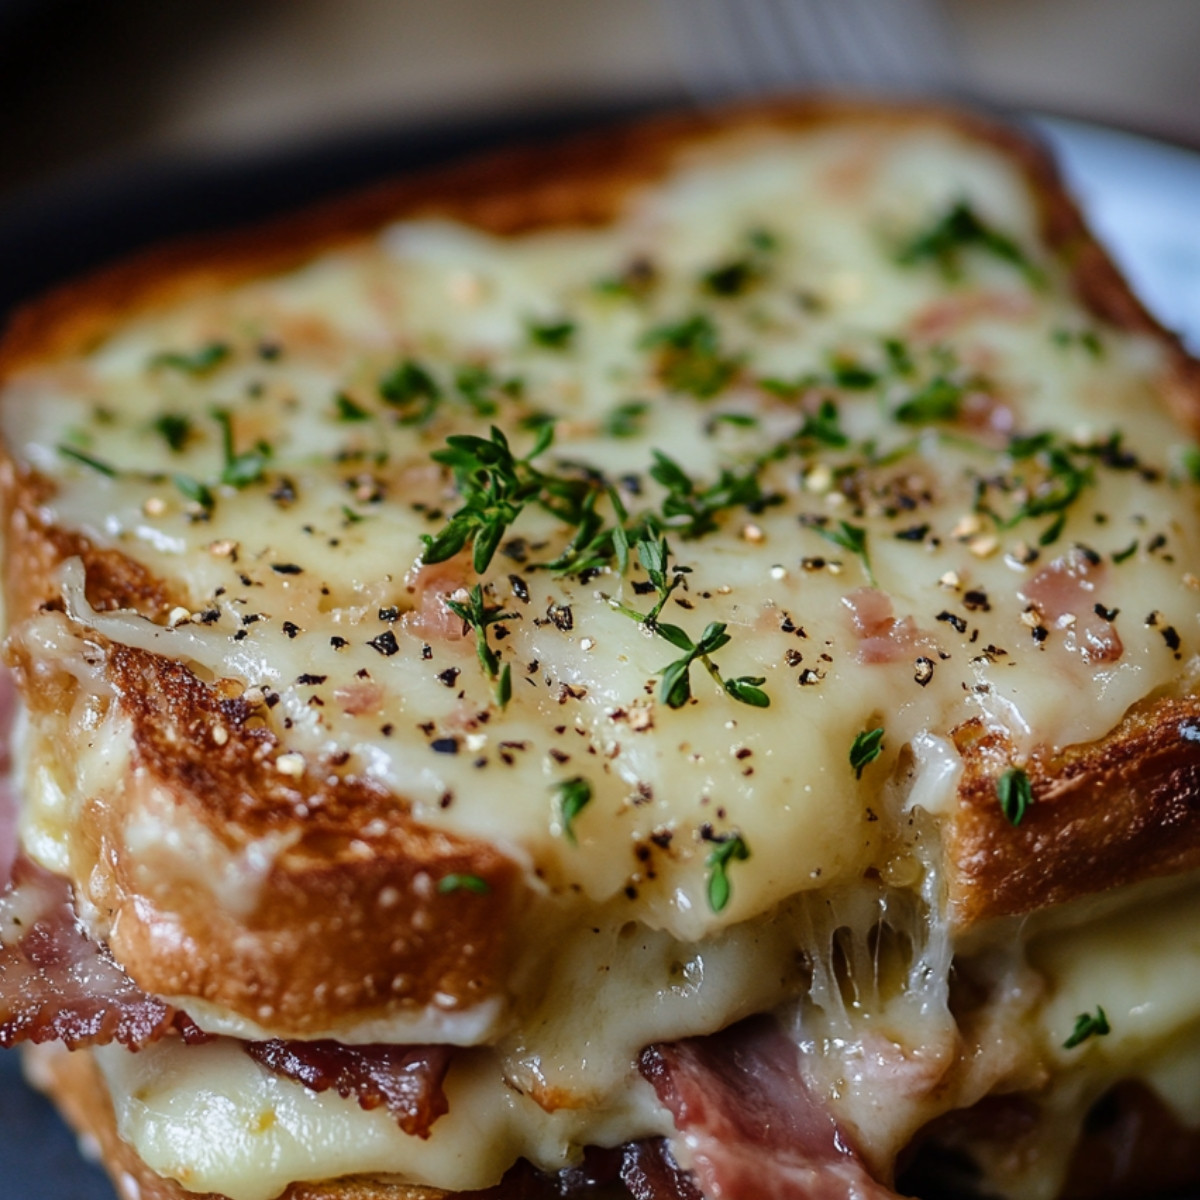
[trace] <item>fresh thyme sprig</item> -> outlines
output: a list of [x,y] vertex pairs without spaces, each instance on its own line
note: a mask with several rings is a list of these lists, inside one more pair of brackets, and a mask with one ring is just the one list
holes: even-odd
[[853,554],[859,558],[869,582],[873,587],[878,585],[872,569],[868,553],[867,532],[863,527],[853,525],[844,520],[840,520],[834,525],[825,524],[824,518],[816,519],[802,519],[802,523],[825,540]]
[[487,439],[472,435],[450,435],[445,449],[432,453],[433,460],[452,469],[458,491],[464,502],[436,535],[421,535],[425,546],[422,557],[426,564],[444,561],[454,556],[470,541],[472,545],[474,570],[481,574],[486,570],[506,531],[528,502],[537,498],[544,492],[547,478],[530,464],[553,442],[553,425],[544,425],[538,431],[533,448],[521,459],[514,455],[504,434],[494,425]]
[[692,395],[699,399],[708,399],[716,395],[732,382],[741,366],[741,359],[726,353],[721,347],[718,329],[709,316],[700,313],[675,323],[654,327],[645,334],[640,343],[643,348],[655,350],[657,354],[656,364],[658,377],[668,390]]
[[1044,281],[1043,273],[1029,258],[1014,239],[985,222],[968,202],[960,199],[939,215],[925,228],[919,231],[900,247],[895,255],[897,263],[905,265],[933,264],[947,280],[957,280],[962,276],[965,253],[969,250],[976,250],[1013,266],[1034,286],[1040,286]]
[[769,506],[780,502],[781,497],[762,492],[760,481],[763,463],[755,463],[740,473],[723,467],[715,483],[701,489],[682,467],[662,451],[653,450],[654,462],[649,473],[667,492],[662,504],[662,513],[665,525],[687,539],[695,539],[717,529],[716,514],[728,508],[744,507],[753,513],[759,513]]
[[692,698],[690,671],[693,664],[699,662],[716,682],[731,698],[754,707],[769,707],[770,699],[762,687],[766,677],[724,678],[710,656],[731,641],[725,622],[710,622],[696,642],[681,627],[660,621],[659,616],[671,594],[681,585],[688,568],[670,565],[671,552],[665,537],[652,536],[640,539],[635,546],[639,560],[657,594],[657,601],[646,615],[610,598],[609,603],[618,611],[636,621],[683,652],[683,656],[661,669],[660,696],[670,708],[680,708]]
[[495,700],[501,708],[505,707],[511,697],[511,669],[509,664],[501,664],[499,656],[489,643],[487,630],[490,626],[507,619],[514,619],[517,614],[504,611],[501,606],[491,606],[486,604],[483,597],[482,585],[476,584],[468,591],[466,601],[447,599],[446,605],[453,613],[461,618],[466,626],[474,630],[478,660],[485,673],[495,684]]

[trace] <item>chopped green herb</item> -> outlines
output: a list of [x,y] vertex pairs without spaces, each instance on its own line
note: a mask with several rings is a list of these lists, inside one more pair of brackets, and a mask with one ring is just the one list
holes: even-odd
[[1017,268],[1031,284],[1040,285],[1043,279],[1042,273],[1029,259],[1015,240],[985,223],[968,203],[960,200],[935,219],[927,228],[917,233],[897,251],[896,261],[903,265],[933,264],[949,281],[959,279],[962,275],[965,255],[968,250],[980,251]]
[[770,256],[778,247],[778,237],[764,229],[758,228],[748,232],[744,238],[745,250],[703,273],[700,278],[700,287],[712,296],[729,297],[739,296],[762,281],[768,273]]
[[1065,328],[1058,328],[1051,332],[1051,339],[1054,344],[1064,349],[1077,346],[1083,349],[1093,358],[1098,359],[1104,356],[1104,346],[1097,331],[1093,329],[1072,330]]
[[211,490],[205,483],[185,474],[175,474],[173,478],[174,485],[186,500],[198,506],[206,512],[211,512],[215,506],[215,499]]
[[643,348],[657,350],[657,370],[660,380],[669,390],[707,399],[719,393],[732,381],[740,366],[740,360],[722,353],[717,327],[705,314],[697,314],[682,321],[653,328],[644,335],[640,343]]
[[490,893],[491,887],[485,880],[475,874],[451,873],[440,877],[437,887],[438,894],[448,894],[460,891],[464,891],[479,895],[486,895]]
[[662,514],[665,525],[688,539],[698,538],[717,529],[716,515],[726,509],[744,507],[757,514],[780,499],[762,492],[759,481],[760,466],[754,465],[740,473],[723,467],[716,482],[701,490],[679,464],[659,450],[653,450],[654,463],[649,473],[667,492],[662,503]]
[[867,534],[864,528],[852,525],[844,520],[839,520],[836,526],[815,523],[809,523],[808,527],[827,541],[844,549],[857,556],[861,562],[869,582],[874,586],[876,582],[869,560],[867,545]]
[[110,478],[117,478],[120,473],[116,467],[83,451],[66,444],[60,443],[56,448],[58,453],[63,457],[76,462]]
[[344,422],[360,422],[369,420],[370,414],[367,410],[354,401],[350,396],[343,392],[338,392],[335,397],[337,420]]
[[175,413],[163,412],[153,422],[153,430],[162,437],[171,451],[177,453],[183,450],[191,436],[192,430],[191,420],[185,415]]
[[570,347],[577,331],[577,323],[567,318],[546,322],[528,321],[526,326],[529,338],[533,344],[546,349],[565,350]]
[[607,414],[603,427],[604,432],[612,437],[625,438],[636,436],[642,432],[643,419],[650,407],[648,402],[635,400],[619,404]]
[[1022,768],[1008,767],[997,781],[996,790],[1002,812],[1007,820],[1014,826],[1019,825],[1033,801],[1032,786],[1027,774]]
[[1038,546],[1045,547],[1051,545],[1059,539],[1065,527],[1067,516],[1066,512],[1061,512],[1050,525],[1046,527],[1038,537]]
[[514,619],[518,614],[506,612],[499,606],[490,606],[485,603],[481,584],[477,583],[471,588],[465,601],[449,599],[445,601],[446,607],[463,620],[464,625],[474,630],[478,660],[485,674],[496,683],[495,697],[498,705],[503,708],[511,696],[511,673],[506,663],[502,671],[499,655],[489,644],[487,631],[490,626],[507,619]]
[[1128,546],[1119,551],[1113,552],[1112,557],[1114,564],[1119,564],[1124,562],[1133,556],[1137,551],[1139,544],[1139,539],[1134,539]]
[[747,860],[750,856],[750,851],[745,839],[739,834],[735,833],[716,841],[707,857],[706,864],[709,869],[707,896],[710,907],[716,913],[723,911],[730,901],[732,889],[728,874],[730,862]]
[[456,369],[454,381],[457,392],[476,414],[482,417],[493,417],[499,410],[499,404],[496,397],[502,386],[488,367],[475,364],[469,364]]
[[715,413],[708,423],[708,428],[712,429],[719,425],[728,425],[735,428],[742,428],[746,429],[755,428],[759,425],[759,419],[753,415],[733,412]]
[[1180,453],[1180,465],[1189,481],[1195,483],[1200,483],[1200,446],[1192,444],[1183,448]]
[[893,414],[897,421],[908,424],[924,424],[953,420],[958,417],[965,389],[962,385],[953,382],[943,376],[936,376],[898,406]]
[[559,782],[555,787],[564,836],[573,844],[577,841],[572,823],[590,802],[593,795],[592,785],[584,778],[578,776]]
[[861,779],[865,767],[878,758],[881,753],[884,730],[881,726],[870,730],[863,731],[856,735],[849,752],[849,761],[857,779]]
[[806,444],[831,448],[845,448],[850,441],[840,427],[838,409],[833,400],[825,399],[820,404],[816,412],[806,415],[800,429],[793,436],[792,441],[800,444],[801,451],[805,452]]
[[907,377],[914,373],[916,368],[908,346],[901,340],[894,338],[888,338],[883,341],[882,346],[890,368],[896,375]]
[[150,360],[150,367],[173,369],[183,373],[197,376],[206,374],[214,369],[230,356],[232,350],[227,344],[220,342],[211,342],[192,352],[169,351],[156,354]]
[[831,360],[830,371],[833,383],[837,386],[849,390],[868,390],[878,382],[879,375],[854,359],[842,356],[836,356]]
[[1105,1012],[1101,1006],[1097,1006],[1096,1014],[1084,1013],[1077,1015],[1073,1031],[1063,1044],[1063,1049],[1074,1049],[1085,1041],[1094,1036],[1105,1036],[1111,1032],[1111,1028]]
[[407,357],[378,380],[378,390],[381,397],[387,404],[402,411],[400,423],[404,425],[421,425],[430,418],[436,409],[442,393],[436,380],[426,367],[414,359]]
[[422,556],[425,563],[445,561],[459,552],[470,541],[473,547],[474,569],[481,574],[487,568],[507,529],[520,513],[527,502],[537,497],[542,490],[544,477],[529,464],[549,446],[553,438],[553,426],[547,425],[540,430],[533,449],[523,458],[514,457],[504,434],[493,425],[488,439],[470,435],[450,435],[445,449],[432,453],[433,460],[451,468],[464,503],[437,535],[421,535],[425,546]]
[[226,409],[212,408],[211,415],[221,428],[222,436],[223,466],[219,482],[241,489],[260,480],[264,474],[266,463],[271,453],[270,448],[265,442],[259,441],[252,450],[239,453],[235,452],[232,414]]
[[351,524],[358,523],[367,520],[365,516],[355,511],[347,505],[343,505],[342,510],[343,516],[346,521]]

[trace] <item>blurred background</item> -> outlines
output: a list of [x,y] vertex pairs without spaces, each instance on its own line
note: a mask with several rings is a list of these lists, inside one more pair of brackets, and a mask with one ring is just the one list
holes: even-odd
[[[184,155],[252,154],[342,133],[547,109],[684,98],[697,85],[678,13],[691,7],[699,21],[713,6],[747,8],[741,0],[428,0],[0,0],[0,197],[61,172],[105,162]],[[942,81],[1000,103],[1087,116],[1200,143],[1200,2],[1196,0],[939,0],[949,52]],[[882,8],[905,7],[911,0],[870,0]]]

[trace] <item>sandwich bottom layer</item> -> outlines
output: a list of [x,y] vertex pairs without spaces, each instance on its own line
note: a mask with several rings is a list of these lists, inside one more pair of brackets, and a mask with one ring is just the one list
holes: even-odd
[[[104,1079],[90,1050],[66,1051],[59,1043],[27,1047],[23,1051],[26,1073],[31,1083],[54,1099],[62,1115],[79,1137],[86,1153],[101,1160],[122,1200],[226,1200],[217,1193],[195,1193],[151,1170],[118,1134],[113,1105]],[[350,1177],[320,1182],[290,1184],[279,1200],[436,1200],[448,1194],[439,1190],[414,1186],[394,1179],[363,1177]]]

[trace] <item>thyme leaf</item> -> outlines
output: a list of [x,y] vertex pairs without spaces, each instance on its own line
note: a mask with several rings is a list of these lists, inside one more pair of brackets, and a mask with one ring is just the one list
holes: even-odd
[[861,780],[864,768],[881,755],[884,730],[881,726],[870,730],[864,730],[856,735],[849,751],[849,760],[851,768],[855,771],[856,779]]
[[1014,826],[1019,825],[1033,802],[1032,786],[1029,777],[1023,769],[1016,767],[1008,767],[996,783],[996,792],[1004,816]]
[[590,802],[593,796],[592,786],[585,778],[577,776],[556,784],[555,788],[564,835],[572,844],[576,844],[577,840],[572,823]]
[[1105,1036],[1111,1032],[1111,1027],[1104,1009],[1098,1005],[1095,1014],[1087,1013],[1082,1013],[1076,1016],[1073,1032],[1062,1044],[1063,1049],[1074,1049],[1085,1041],[1094,1036]]
[[737,832],[716,840],[705,861],[709,871],[707,890],[708,903],[713,912],[718,913],[726,908],[731,897],[732,889],[728,873],[729,865],[735,861],[746,861],[750,856],[750,849],[744,838]]

